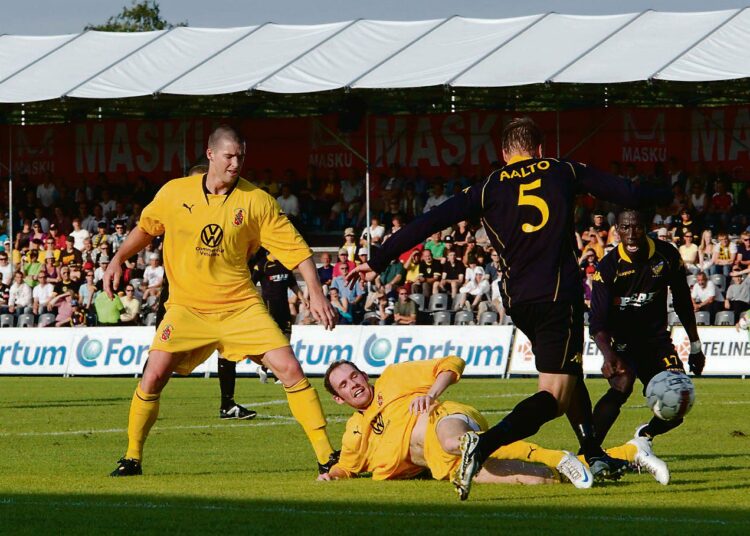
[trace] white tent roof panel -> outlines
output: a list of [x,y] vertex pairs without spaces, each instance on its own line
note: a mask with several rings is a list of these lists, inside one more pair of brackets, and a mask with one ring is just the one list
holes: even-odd
[[601,17],[587,17],[550,14],[507,43],[472,69],[454,81],[454,85],[466,87],[495,87],[501,79],[503,86],[514,86],[546,82],[550,77],[632,19],[635,15],[620,15]]
[[165,93],[201,95],[230,93],[247,90],[335,33],[348,23],[336,23],[311,26],[268,25],[253,28],[254,32],[164,88]]
[[750,77],[750,9],[745,8],[732,19],[660,72],[655,78],[678,81],[682,80],[701,81],[726,80]]
[[15,73],[74,38],[79,34],[44,37],[4,35],[0,37],[0,82]]
[[100,32],[86,32],[43,57],[0,85],[0,102],[24,102],[45,100],[62,96],[75,87],[133,50],[154,38],[158,32],[147,32],[130,35],[120,33]]
[[496,20],[452,18],[387,62],[377,67],[358,81],[353,87],[371,88],[384,87],[423,87],[444,84],[467,69],[479,59],[493,51],[499,44],[511,38],[530,24],[539,19],[540,15],[535,16]]
[[389,22],[362,20],[354,23],[330,40],[325,42],[266,81],[258,85],[257,89],[280,93],[301,93],[336,89],[348,85],[380,62],[388,58],[442,21],[437,20],[410,22]]
[[662,13],[651,11],[644,14],[600,44],[594,49],[553,78],[553,82],[588,83],[606,83],[629,82],[647,79],[732,15],[733,11],[727,11],[696,13]]
[[660,79],[694,82],[750,78],[750,9],[697,13],[668,13],[660,12],[592,17],[551,14],[498,20],[484,20],[455,17],[437,20],[402,22],[361,20],[309,26],[266,25],[223,29],[182,27],[162,32],[130,33],[85,32],[81,34],[45,37],[0,36],[0,102],[31,102],[68,96],[86,98],[120,98],[162,93],[190,95],[210,95],[257,89],[276,93],[298,93],[324,91],[345,87],[366,88],[401,88],[446,85],[469,87],[499,87],[543,83],[611,83]]

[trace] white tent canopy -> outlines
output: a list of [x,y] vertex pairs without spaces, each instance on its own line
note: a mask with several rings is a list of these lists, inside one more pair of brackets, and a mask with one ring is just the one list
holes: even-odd
[[654,79],[693,82],[750,78],[750,9],[695,13],[647,12],[608,16],[581,16],[549,14],[494,20],[461,18],[408,22],[361,20],[309,26],[294,26],[269,23],[258,26],[223,29],[181,27],[166,31],[137,33],[84,32],[80,34],[44,37],[0,35],[0,103],[34,102],[65,97],[105,99],[161,94],[213,95],[255,90],[278,93],[306,93],[345,88],[401,88],[434,86],[471,87],[504,87],[543,83],[619,83]]

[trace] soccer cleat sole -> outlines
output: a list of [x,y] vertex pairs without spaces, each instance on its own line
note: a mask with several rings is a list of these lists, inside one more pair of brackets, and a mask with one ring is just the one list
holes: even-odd
[[473,478],[479,470],[479,464],[476,458],[479,436],[474,432],[467,432],[462,436],[460,441],[461,459],[458,467],[451,480],[460,501],[464,501],[468,499],[470,492]]

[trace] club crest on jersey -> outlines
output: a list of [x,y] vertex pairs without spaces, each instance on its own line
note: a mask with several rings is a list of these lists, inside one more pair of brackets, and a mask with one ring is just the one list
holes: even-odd
[[379,407],[382,407],[383,403],[384,402],[382,393],[379,392],[377,396],[377,402]]
[[167,324],[162,331],[161,336],[160,334],[160,339],[165,342],[169,340],[174,329],[172,325],[171,324]]
[[659,276],[660,276],[663,270],[664,266],[664,261],[660,261],[659,263],[651,267],[653,275],[658,277]]
[[234,217],[233,224],[234,226],[238,226],[242,225],[245,220],[245,210],[242,208],[238,208],[234,209]]

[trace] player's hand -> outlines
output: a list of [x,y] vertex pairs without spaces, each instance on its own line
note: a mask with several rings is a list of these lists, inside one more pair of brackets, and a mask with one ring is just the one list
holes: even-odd
[[323,325],[328,330],[332,330],[336,324],[336,314],[328,299],[320,292],[318,293],[311,293],[309,301],[309,309],[317,323]]
[[334,480],[332,479],[329,473],[325,473],[318,475],[317,480],[318,481],[330,481]]
[[350,287],[354,285],[355,282],[363,273],[365,281],[370,282],[374,280],[378,276],[370,267],[368,263],[362,263],[349,272],[346,276],[346,280]]
[[601,371],[605,379],[608,379],[621,374],[625,373],[625,367],[621,359],[616,355],[612,355],[608,356],[605,356]]
[[706,359],[702,350],[698,352],[689,354],[688,363],[690,372],[697,376],[701,376],[704,368]]
[[103,280],[103,288],[109,299],[113,299],[113,292],[119,288],[120,281],[122,277],[122,268],[120,262],[115,259],[114,258],[107,268],[103,275],[102,282]]
[[416,414],[429,413],[429,412],[434,401],[434,399],[431,395],[427,394],[416,398],[411,402],[410,407],[410,414]]

